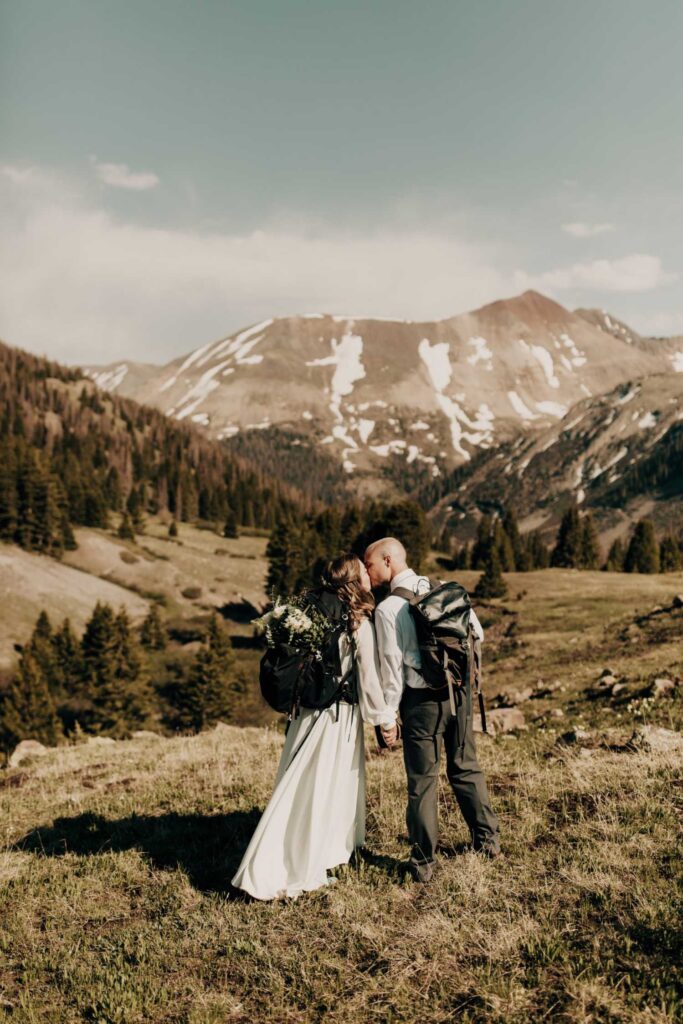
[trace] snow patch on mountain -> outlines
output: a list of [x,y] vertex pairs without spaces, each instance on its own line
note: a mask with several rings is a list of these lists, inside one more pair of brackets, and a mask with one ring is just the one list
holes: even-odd
[[579,350],[572,338],[567,333],[563,333],[559,335],[565,347],[569,349],[571,354],[571,366],[579,367],[585,364],[587,360],[583,351]]
[[121,384],[128,372],[128,364],[122,363],[112,370],[96,372],[96,371],[85,370],[86,375],[90,377],[97,386],[112,393]]
[[[465,461],[469,461],[471,457],[461,442],[466,441],[475,446],[489,447],[491,443],[493,414],[487,404],[480,405],[474,419],[469,416],[457,401],[444,393],[451,381],[452,371],[449,356],[450,347],[448,342],[431,344],[429,339],[423,338],[418,347],[418,353],[428,371],[438,404],[449,421],[453,449],[461,455]],[[463,426],[469,429],[463,431]],[[461,400],[465,397],[458,395]]]
[[527,407],[516,391],[512,390],[507,392],[507,396],[514,410],[523,421],[529,421],[537,419],[539,417]]
[[539,402],[536,402],[536,408],[543,413],[545,413],[556,417],[560,419],[564,417],[568,411],[566,406],[556,402],[550,401],[543,401]]
[[484,338],[480,336],[469,337],[468,345],[474,348],[474,352],[467,357],[467,362],[471,365],[475,366],[480,362],[484,363],[484,368],[488,371],[493,371],[493,354],[488,345],[488,341]]

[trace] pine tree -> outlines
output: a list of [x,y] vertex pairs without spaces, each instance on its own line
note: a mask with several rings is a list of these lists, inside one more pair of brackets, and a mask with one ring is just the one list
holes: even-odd
[[525,545],[529,562],[529,568],[533,570],[545,569],[549,567],[550,557],[547,545],[543,541],[540,531],[534,530],[527,534],[525,538]]
[[502,574],[500,560],[496,546],[491,546],[486,566],[474,590],[474,596],[482,599],[505,597],[508,590],[507,585]]
[[209,622],[203,647],[196,655],[186,684],[182,692],[181,705],[178,710],[180,724],[197,732],[219,721],[225,721],[231,718],[236,699],[244,688],[242,683],[233,676],[233,658],[230,642],[214,612]]
[[682,562],[679,545],[675,537],[669,534],[664,536],[660,544],[660,573],[680,571]]
[[54,692],[63,694],[66,698],[79,694],[81,687],[82,668],[79,642],[71,626],[69,618],[65,618],[60,628],[53,634],[52,641],[55,659],[55,681]]
[[471,561],[472,569],[485,569],[489,558],[489,553],[491,545],[492,529],[492,521],[490,515],[483,515],[479,521],[477,528],[477,532],[472,552]]
[[502,526],[509,540],[512,551],[513,559],[513,563],[512,570],[525,571],[528,561],[528,557],[525,545],[523,543],[519,530],[516,514],[512,506],[509,505],[505,507],[502,521]]
[[123,515],[120,522],[117,533],[119,538],[127,540],[135,541],[135,533],[131,519],[127,511]]
[[226,538],[237,538],[239,535],[237,517],[234,510],[230,508],[227,513],[223,530],[223,536]]
[[551,557],[551,565],[555,567],[578,568],[582,565],[583,530],[578,511],[574,505],[565,512],[560,525],[555,545]]
[[629,544],[624,561],[624,572],[655,573],[659,572],[659,547],[657,543],[653,522],[649,520],[645,519],[638,522]]
[[501,522],[497,521],[494,526],[493,531],[492,543],[497,552],[501,567],[503,571],[510,572],[515,571],[516,565],[516,558],[512,543]]
[[21,658],[17,674],[7,690],[0,694],[0,742],[4,751],[9,751],[23,739],[33,739],[45,744],[55,746],[62,735],[61,727],[49,689],[38,662],[29,651],[25,651]]
[[84,632],[81,644],[85,690],[90,704],[83,710],[85,721],[80,724],[92,731],[123,737],[145,723],[152,712],[153,698],[143,667],[141,655],[131,631],[127,614],[123,608],[115,616],[111,606],[98,602]]
[[626,549],[621,539],[617,538],[612,543],[609,550],[605,567],[606,571],[615,572],[622,572],[624,569],[624,564]]
[[584,517],[582,521],[581,546],[581,568],[593,570],[599,568],[601,556],[598,535],[594,520],[592,515],[589,511]]
[[166,647],[167,641],[167,635],[160,616],[158,605],[153,603],[147,616],[141,625],[140,634],[140,640],[143,647],[152,650],[162,650]]

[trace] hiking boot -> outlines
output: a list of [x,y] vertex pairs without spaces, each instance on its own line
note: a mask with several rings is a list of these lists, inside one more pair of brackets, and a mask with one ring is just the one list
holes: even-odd
[[434,871],[434,862],[418,862],[411,859],[401,863],[401,868],[403,872],[409,874],[413,881],[420,883],[427,883],[432,879]]

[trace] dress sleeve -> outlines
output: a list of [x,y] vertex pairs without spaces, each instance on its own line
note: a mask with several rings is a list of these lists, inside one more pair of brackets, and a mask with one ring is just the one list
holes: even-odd
[[358,674],[358,686],[360,710],[363,720],[374,726],[378,725],[388,729],[396,722],[396,713],[386,703],[382,689],[374,627],[370,621],[366,619],[355,633],[354,639]]

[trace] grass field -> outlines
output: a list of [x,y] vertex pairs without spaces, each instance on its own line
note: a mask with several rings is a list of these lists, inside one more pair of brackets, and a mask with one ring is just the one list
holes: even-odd
[[[626,741],[644,719],[678,731],[683,721],[681,690],[652,704],[642,697],[652,676],[681,674],[680,616],[667,608],[683,587],[683,576],[631,577],[555,571],[509,577],[510,599],[480,610],[487,627],[489,689],[495,691],[547,683],[560,685],[550,694],[522,705],[530,727],[524,732],[481,739],[478,746],[502,826],[505,859],[490,863],[465,850],[466,830],[441,779],[442,844],[438,871],[429,887],[420,887],[405,878],[398,864],[407,854],[404,820],[404,778],[400,753],[378,756],[368,741],[368,848],[339,873],[338,885],[287,904],[266,905],[237,901],[228,883],[270,793],[283,736],[278,729],[222,726],[198,737],[101,742],[65,747],[0,775],[0,1019],[20,1024],[92,1021],[104,1024],[257,1022],[407,1022],[635,1022],[669,1024],[681,1020],[681,754],[630,749]],[[591,688],[606,665],[627,684],[628,700],[597,699]],[[556,734],[580,723],[593,737],[586,746],[559,747]]]

